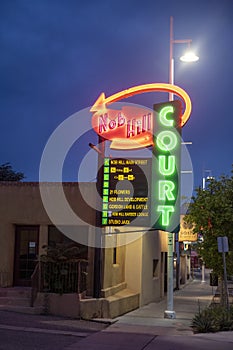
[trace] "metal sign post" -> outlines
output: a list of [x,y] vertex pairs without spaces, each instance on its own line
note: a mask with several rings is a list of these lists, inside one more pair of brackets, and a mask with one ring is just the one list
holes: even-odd
[[218,247],[218,252],[222,253],[223,264],[224,274],[224,284],[226,295],[226,305],[228,312],[229,310],[229,298],[228,294],[227,279],[226,262],[225,253],[229,251],[228,242],[228,237],[224,236],[225,237],[217,237]]
[[164,311],[164,318],[172,319],[176,319],[176,314],[174,310],[173,289],[173,258],[174,234],[169,232],[168,233],[168,244],[167,263],[167,310]]

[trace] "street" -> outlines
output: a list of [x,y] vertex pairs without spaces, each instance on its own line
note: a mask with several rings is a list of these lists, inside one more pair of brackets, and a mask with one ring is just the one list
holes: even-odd
[[99,323],[77,320],[71,320],[60,317],[39,315],[29,315],[4,311],[0,311],[0,350],[28,350],[26,349],[35,350],[62,350],[78,342],[82,339],[106,327],[106,325]]
[[67,346],[71,345],[81,339],[75,336],[71,336],[55,334],[41,333],[37,333],[29,331],[6,330],[0,329],[0,340],[1,338],[0,349],[3,350],[16,350],[14,349],[23,350],[42,350],[40,349],[47,350],[64,350]]

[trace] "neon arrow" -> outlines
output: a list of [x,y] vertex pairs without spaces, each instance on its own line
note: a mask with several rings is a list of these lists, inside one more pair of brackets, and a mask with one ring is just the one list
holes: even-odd
[[104,93],[101,94],[96,101],[90,110],[91,112],[95,112],[104,109],[106,109],[106,105],[129,97],[134,95],[148,92],[152,92],[156,91],[172,93],[180,97],[183,101],[185,105],[185,109],[182,116],[182,120],[181,125],[184,126],[188,120],[190,116],[192,107],[190,98],[186,92],[181,88],[175,85],[163,83],[150,83],[152,84],[147,84],[135,86],[130,88],[126,90],[121,91],[106,98]]

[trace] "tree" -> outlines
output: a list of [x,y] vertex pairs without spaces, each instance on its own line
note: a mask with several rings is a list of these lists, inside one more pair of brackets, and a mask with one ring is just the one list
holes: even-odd
[[209,180],[205,189],[197,188],[196,193],[192,198],[185,221],[189,223],[194,223],[194,232],[201,233],[203,236],[203,242],[199,243],[198,246],[199,253],[208,267],[213,269],[213,273],[217,274],[222,280],[223,276],[223,267],[222,254],[218,252],[217,237],[222,236],[227,236],[229,244],[229,251],[226,255],[227,271],[228,275],[233,274],[233,167],[232,170],[232,176],[228,176],[224,175],[217,179],[212,178]]
[[11,164],[8,162],[1,165],[0,166],[0,181],[20,181],[24,179],[25,177],[25,175],[21,172],[17,172],[13,170]]

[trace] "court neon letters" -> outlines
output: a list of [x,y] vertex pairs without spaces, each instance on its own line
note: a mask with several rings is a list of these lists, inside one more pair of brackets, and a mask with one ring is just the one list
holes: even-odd
[[170,220],[171,215],[175,210],[174,202],[176,201],[176,196],[177,190],[175,181],[173,179],[174,175],[177,171],[176,166],[176,157],[174,154],[179,141],[177,133],[174,127],[175,122],[173,118],[174,108],[171,104],[162,108],[159,113],[158,120],[162,130],[157,134],[157,139],[156,145],[158,153],[164,153],[158,156],[158,173],[159,179],[157,184],[158,198],[157,212],[161,214],[160,215],[161,225],[165,227],[169,226]]

